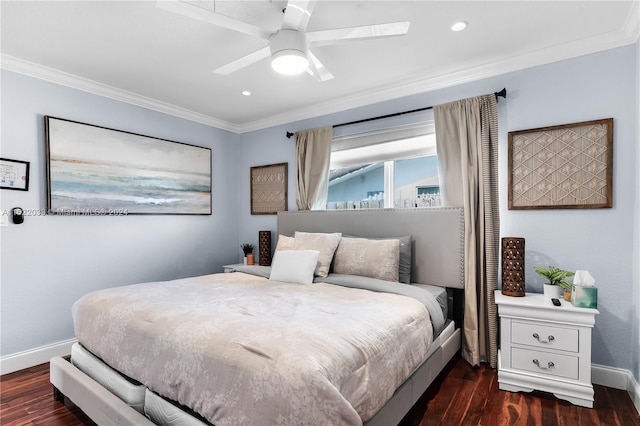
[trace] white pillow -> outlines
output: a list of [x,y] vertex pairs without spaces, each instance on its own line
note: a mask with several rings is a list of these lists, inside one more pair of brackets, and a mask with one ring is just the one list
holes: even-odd
[[270,280],[281,281],[293,283],[308,284],[312,283],[318,259],[319,253],[317,250],[279,250],[275,252],[271,267]]
[[314,274],[319,277],[327,277],[335,251],[339,244],[342,237],[342,233],[311,233],[295,231],[295,239],[293,248],[296,250],[317,250],[320,252],[317,266]]

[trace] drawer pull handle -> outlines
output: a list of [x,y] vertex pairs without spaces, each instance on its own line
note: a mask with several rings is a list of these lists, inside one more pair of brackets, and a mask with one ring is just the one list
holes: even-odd
[[537,333],[533,333],[533,337],[539,341],[541,343],[549,343],[555,339],[553,335],[549,335],[547,339],[547,341],[541,340],[539,334]]
[[554,367],[554,363],[553,362],[549,362],[547,363],[547,367],[542,367],[537,359],[533,359],[533,363],[541,369],[546,370],[548,370]]

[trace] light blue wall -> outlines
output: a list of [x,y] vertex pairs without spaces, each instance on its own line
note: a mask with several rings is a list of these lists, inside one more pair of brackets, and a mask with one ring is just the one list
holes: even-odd
[[26,217],[23,224],[0,228],[1,246],[1,355],[7,355],[73,338],[71,304],[82,295],[95,289],[146,281],[163,280],[222,271],[221,265],[237,260],[238,238],[237,201],[238,197],[237,172],[233,166],[238,156],[237,141],[240,136],[217,129],[7,71],[1,71],[1,156],[31,162],[29,192],[0,190],[0,209],[10,209],[17,206],[27,209],[46,209],[45,142],[43,115],[49,115],[211,148],[213,152],[213,216],[187,216],[68,217],[60,216]]
[[[593,363],[629,369],[632,364],[631,329],[634,319],[634,303],[624,295],[632,294],[632,263],[633,235],[630,231],[638,219],[634,214],[634,205],[637,194],[634,177],[638,133],[635,100],[633,95],[635,84],[635,45],[507,75],[504,80],[507,87],[514,88],[508,100],[505,120],[508,130],[515,130],[610,117],[614,117],[614,164],[613,189],[614,205],[612,209],[551,210],[512,211],[504,213],[501,229],[502,235],[513,236],[521,235],[527,238],[527,263],[529,272],[534,264],[559,265],[569,270],[582,269],[590,270],[597,281],[599,292],[598,314],[593,334]],[[505,170],[506,144],[502,143],[501,170]],[[501,173],[500,189],[506,189],[506,173]],[[504,196],[500,204],[507,202]]]
[[[281,126],[241,135],[240,191],[248,190],[248,170],[249,166],[289,161],[289,207],[295,210],[295,149],[293,140],[286,139],[285,132],[317,127],[422,107],[493,92],[507,87],[509,98],[499,100],[499,146],[501,235],[526,237],[527,291],[541,292],[542,279],[533,272],[533,265],[556,265],[570,270],[589,269],[596,278],[599,289],[599,310],[593,335],[593,363],[634,370],[637,380],[638,370],[632,358],[637,353],[638,335],[636,313],[639,304],[630,297],[639,281],[632,271],[634,251],[634,225],[640,218],[636,206],[638,195],[636,172],[638,156],[637,60],[638,46],[634,45],[511,73],[479,81]],[[507,209],[507,132],[511,131],[604,118],[614,117],[614,208],[608,209],[550,210],[511,211]],[[249,211],[249,197],[240,197],[240,239],[256,243],[258,229],[276,230],[276,216],[250,216]]]

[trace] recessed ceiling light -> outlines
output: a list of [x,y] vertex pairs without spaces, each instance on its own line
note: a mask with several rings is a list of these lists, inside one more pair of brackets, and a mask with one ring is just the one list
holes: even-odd
[[247,90],[243,90],[245,91],[242,91],[242,95],[246,96],[250,96],[251,94],[251,92]]
[[461,31],[465,29],[467,27],[468,23],[465,21],[460,21],[455,23],[454,23],[451,28],[452,31]]

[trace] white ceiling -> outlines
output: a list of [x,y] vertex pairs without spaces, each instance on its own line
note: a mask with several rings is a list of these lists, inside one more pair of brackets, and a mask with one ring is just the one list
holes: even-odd
[[[279,75],[271,70],[268,59],[226,76],[214,74],[212,70],[267,45],[266,41],[172,13],[157,7],[156,1],[5,1],[0,2],[2,67],[8,69],[240,133],[470,81],[637,42],[640,32],[640,1],[318,1],[306,30],[312,31],[399,21],[412,21],[407,36],[316,47],[313,51],[335,77],[321,84],[307,74],[291,77]],[[278,13],[284,3],[280,0],[226,4],[231,14],[240,9],[247,21],[270,29],[279,27]],[[461,32],[450,31],[451,24],[459,20],[469,21],[469,27]],[[253,92],[249,97],[240,94],[244,89]]]

